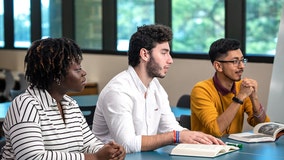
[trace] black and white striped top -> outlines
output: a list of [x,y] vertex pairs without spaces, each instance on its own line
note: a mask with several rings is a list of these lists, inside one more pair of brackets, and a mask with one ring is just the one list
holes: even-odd
[[59,159],[63,160],[84,159],[83,153],[94,153],[100,149],[103,145],[101,141],[97,139],[91,131],[86,121],[75,100],[65,94],[61,103],[65,119],[65,124],[58,109],[55,99],[53,99],[47,91],[37,89],[37,88],[32,89],[28,88],[25,93],[22,94],[14,99],[8,111],[3,125],[3,129],[5,133],[6,143],[4,147],[3,159],[20,159],[24,160],[31,159],[48,159],[52,160]]

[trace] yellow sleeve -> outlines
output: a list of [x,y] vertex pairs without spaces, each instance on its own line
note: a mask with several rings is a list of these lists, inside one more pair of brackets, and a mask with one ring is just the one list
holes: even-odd
[[210,134],[214,136],[221,137],[223,134],[220,130],[217,122],[218,112],[221,108],[220,106],[221,106],[220,102],[218,98],[218,93],[213,84],[213,81],[208,80],[206,81],[200,82],[196,84],[192,90],[191,95],[191,129],[197,131],[201,131],[205,133]]

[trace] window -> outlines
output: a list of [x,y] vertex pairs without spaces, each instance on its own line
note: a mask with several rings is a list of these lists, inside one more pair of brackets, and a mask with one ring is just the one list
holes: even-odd
[[247,55],[255,55],[274,56],[276,52],[276,47],[279,27],[281,16],[284,0],[247,0],[246,7],[246,51]]
[[102,4],[101,0],[85,0],[83,4],[81,0],[76,0],[75,3],[75,33],[75,38],[80,47],[86,49],[92,49],[101,50],[102,48]]
[[30,0],[14,0],[14,36],[15,40],[14,45],[15,48],[25,48],[29,47],[31,43],[30,40],[31,34],[30,29],[31,31],[30,16]]
[[117,0],[117,50],[120,51],[124,51],[128,50],[129,40],[131,36],[134,32],[136,32],[138,26],[141,26],[145,24],[154,24],[154,0],[141,0],[137,1],[121,0]]
[[53,38],[62,36],[62,24],[61,11],[62,13],[61,6],[61,1],[55,0],[41,0],[41,20],[42,20],[41,24],[42,30],[41,28],[42,34],[42,38],[53,37]]
[[172,0],[172,27],[174,36],[172,46],[172,52],[193,53],[207,53],[210,46],[212,42],[219,38],[224,37],[225,31],[225,15],[224,0],[192,0],[188,1],[180,0]]
[[[66,37],[73,38],[81,47],[81,48],[89,53],[108,54],[116,55],[119,54],[126,55],[131,35],[136,31],[138,26],[158,23],[170,26],[174,35],[172,43],[172,57],[180,58],[208,59],[207,53],[212,42],[223,37],[235,38],[241,41],[243,52],[250,62],[261,62],[272,63],[274,58],[277,40],[279,26],[284,0],[178,0],[116,0],[112,1],[102,0],[42,0],[38,1],[34,0],[0,0],[0,48],[9,49],[19,48],[24,49],[29,47],[32,40],[47,37]],[[8,24],[13,21],[14,25]],[[36,13],[41,11],[41,15]]]
[[0,47],[4,47],[4,43],[5,45],[4,40],[4,13],[3,0],[0,0]]

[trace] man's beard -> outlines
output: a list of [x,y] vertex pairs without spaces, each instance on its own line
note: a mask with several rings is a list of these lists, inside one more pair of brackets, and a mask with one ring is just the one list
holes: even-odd
[[162,70],[162,66],[161,68],[158,63],[156,63],[155,59],[151,56],[149,61],[146,67],[146,69],[148,76],[154,78],[154,77],[163,78],[166,76],[162,75],[161,75],[160,71]]

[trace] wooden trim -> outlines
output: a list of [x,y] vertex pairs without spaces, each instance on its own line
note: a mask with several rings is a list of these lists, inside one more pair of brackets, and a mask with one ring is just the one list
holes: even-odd
[[91,82],[93,83],[88,83],[85,87],[85,89],[81,92],[71,92],[67,93],[67,95],[72,96],[87,95],[94,94],[98,94],[98,84],[95,82]]

